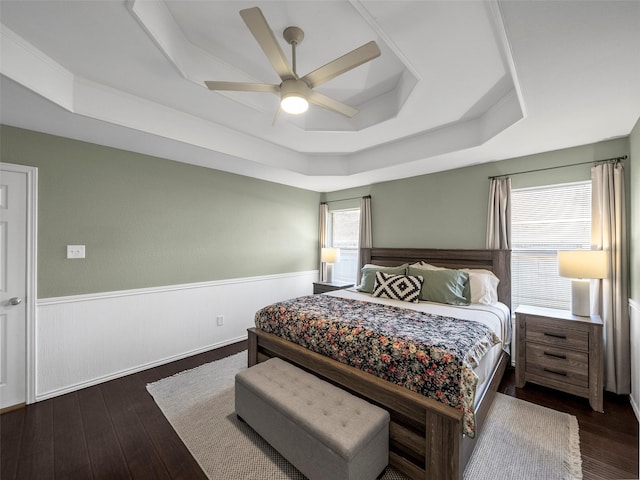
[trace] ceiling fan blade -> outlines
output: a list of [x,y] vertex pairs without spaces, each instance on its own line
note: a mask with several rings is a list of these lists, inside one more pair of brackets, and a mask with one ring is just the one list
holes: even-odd
[[379,56],[381,53],[379,48],[375,41],[371,41],[352,51],[302,77],[303,80],[312,88],[322,84]]
[[357,114],[359,110],[316,91],[312,91],[307,94],[307,100],[312,103],[319,106],[343,115],[349,118],[351,118]]
[[267,57],[276,72],[283,81],[289,79],[296,78],[293,70],[260,9],[257,7],[241,10],[240,15]]
[[206,86],[211,90],[239,91],[256,92],[262,92],[279,94],[281,88],[277,85],[254,83],[233,82],[221,81],[205,81]]
[[272,126],[276,126],[275,125],[279,117],[281,111],[281,107],[279,105],[277,109],[272,122]]

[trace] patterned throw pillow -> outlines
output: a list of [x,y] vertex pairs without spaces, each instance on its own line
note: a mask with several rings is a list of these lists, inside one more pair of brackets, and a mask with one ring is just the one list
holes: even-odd
[[381,272],[376,272],[375,285],[372,294],[375,297],[382,297],[416,303],[419,301],[419,297],[424,277],[420,276],[394,275]]

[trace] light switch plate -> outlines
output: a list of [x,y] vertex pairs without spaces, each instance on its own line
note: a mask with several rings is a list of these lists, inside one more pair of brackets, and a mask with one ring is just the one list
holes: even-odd
[[81,259],[85,258],[85,245],[67,245],[67,259]]

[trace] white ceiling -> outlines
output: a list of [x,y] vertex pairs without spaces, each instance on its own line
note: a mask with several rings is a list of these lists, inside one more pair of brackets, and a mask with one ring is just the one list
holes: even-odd
[[[10,125],[139,152],[318,191],[330,191],[627,136],[640,115],[640,1],[363,1],[114,1],[1,1],[0,5],[1,39],[0,122]],[[305,39],[297,49],[298,71],[302,75],[373,39],[383,52],[380,57],[318,87],[320,91],[361,110],[352,120],[313,106],[300,117],[282,113],[273,125],[279,98],[266,93],[209,92],[203,80],[219,80],[279,83],[278,78],[237,11],[259,5],[287,56],[291,53],[280,32],[292,24],[305,29]]]

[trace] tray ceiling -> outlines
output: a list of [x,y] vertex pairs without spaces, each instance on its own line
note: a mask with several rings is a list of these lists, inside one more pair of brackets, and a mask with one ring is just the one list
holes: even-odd
[[[640,114],[640,2],[600,2],[292,1],[288,2],[200,1],[1,1],[2,55],[0,62],[3,123],[168,158],[319,191],[328,191],[594,142],[628,134]],[[303,116],[281,113],[273,124],[279,98],[267,93],[209,92],[203,80],[217,80],[280,83],[277,76],[237,12],[256,5],[260,7],[288,57],[291,51],[280,34],[288,25],[303,27],[306,36],[297,51],[299,73],[304,74],[373,39],[383,52],[379,58],[319,86],[318,90],[361,110],[352,120],[313,106]]]

